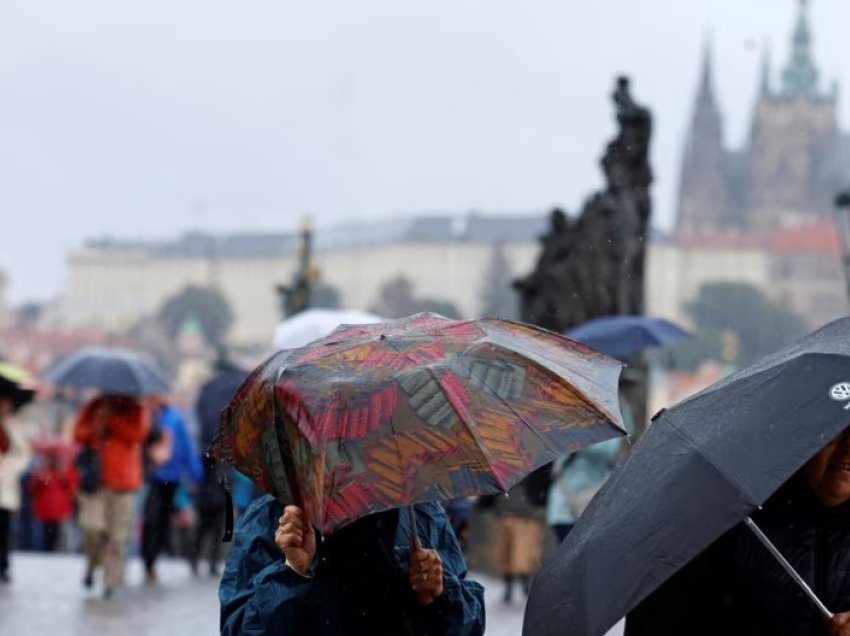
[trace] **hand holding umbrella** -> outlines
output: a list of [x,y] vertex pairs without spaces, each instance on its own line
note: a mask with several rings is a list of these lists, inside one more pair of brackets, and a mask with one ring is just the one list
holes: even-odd
[[[305,519],[304,512],[299,507],[291,505],[285,508],[275,533],[275,542],[284,554],[286,565],[303,577],[309,577],[317,549],[316,538],[313,528]],[[421,605],[427,606],[443,593],[443,575],[442,562],[436,550],[423,549],[417,536],[414,532],[411,550],[409,577],[411,587]]]
[[430,549],[425,549],[421,547],[411,552],[409,578],[411,587],[416,594],[417,600],[421,605],[426,606],[433,602],[443,593],[443,573],[442,562],[436,550]]
[[306,522],[303,510],[295,506],[291,505],[285,507],[283,516],[279,520],[279,525],[275,534],[275,542],[284,554],[286,559],[286,564],[301,576],[308,576],[316,553],[316,539],[312,526]]

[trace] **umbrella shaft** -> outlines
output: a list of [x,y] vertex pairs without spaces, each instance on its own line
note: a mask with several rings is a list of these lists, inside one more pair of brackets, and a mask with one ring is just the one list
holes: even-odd
[[413,505],[408,505],[408,512],[410,516],[411,538],[411,550],[414,551],[420,550],[422,547],[417,531],[415,510]]
[[806,582],[796,571],[750,517],[747,517],[744,521],[747,526],[774,557],[785,570],[806,594],[809,598],[816,606],[823,616],[829,619],[833,619],[833,613],[830,612]]

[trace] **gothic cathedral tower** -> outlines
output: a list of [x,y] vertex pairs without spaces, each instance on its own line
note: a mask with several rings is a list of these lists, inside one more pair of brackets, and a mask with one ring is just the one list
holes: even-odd
[[781,75],[781,84],[778,91],[771,90],[769,76],[765,78],[754,112],[749,142],[744,213],[750,226],[758,229],[798,224],[831,214],[830,203],[835,190],[830,188],[831,161],[837,137],[836,110],[836,93],[822,93],[819,87],[818,72],[811,55],[811,36],[808,21],[806,0],[800,0],[799,14],[792,38],[791,55]]
[[703,54],[702,71],[690,128],[686,141],[681,171],[678,205],[679,209],[678,223],[680,232],[700,232],[730,225],[729,182],[727,171],[727,158],[723,143],[723,122],[714,93],[710,47],[706,44]]
[[683,157],[678,206],[678,231],[687,233],[738,230],[762,230],[821,220],[831,215],[830,200],[850,170],[850,141],[837,129],[837,89],[825,93],[819,86],[818,72],[812,57],[812,41],[807,12],[807,0],[799,0],[799,10],[791,41],[791,53],[782,73],[779,88],[772,89],[769,66],[765,62],[747,145],[739,151],[724,150],[722,138],[722,121],[713,92],[710,53],[706,50],[694,114]]

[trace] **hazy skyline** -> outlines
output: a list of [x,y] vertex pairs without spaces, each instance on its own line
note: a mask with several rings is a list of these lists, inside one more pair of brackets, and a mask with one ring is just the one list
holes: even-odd
[[[9,274],[11,302],[50,297],[61,291],[65,254],[89,237],[171,237],[183,231],[293,230],[308,213],[318,227],[346,221],[430,212],[542,213],[555,204],[574,212],[602,180],[596,162],[615,129],[609,96],[617,73],[631,76],[634,96],[654,111],[655,225],[670,227],[684,135],[689,123],[705,36],[711,33],[715,86],[725,121],[727,143],[738,148],[744,141],[757,88],[763,45],[769,43],[775,79],[786,60],[797,0],[597,0],[588,3],[565,0],[437,0],[417,4],[386,0],[314,0],[308,3],[255,0],[237,5],[219,0],[154,0],[133,4],[83,0],[72,3],[7,0],[0,4],[0,203],[9,226],[0,239],[0,266]],[[839,0],[812,0],[810,10],[815,56],[825,89],[835,77],[846,89],[850,76],[842,66],[850,4]],[[847,103],[841,102],[839,123],[848,128]]]

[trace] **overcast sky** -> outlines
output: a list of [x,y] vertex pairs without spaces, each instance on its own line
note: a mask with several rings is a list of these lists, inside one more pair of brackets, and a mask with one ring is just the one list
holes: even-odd
[[[0,0],[0,207],[5,228],[0,233],[0,265],[11,277],[11,301],[47,298],[62,291],[66,253],[89,237],[171,237],[187,229],[290,231],[308,212],[319,227],[343,220],[380,218],[402,213],[467,211],[540,213],[556,203],[576,212],[585,196],[602,183],[596,161],[614,130],[609,96],[616,73],[630,74],[636,98],[654,110],[656,129],[652,151],[657,226],[670,227],[683,137],[691,112],[704,36],[711,33],[717,90],[726,119],[727,142],[741,145],[749,123],[763,44],[771,45],[775,72],[786,60],[796,0],[301,0],[150,0],[131,2],[108,0]],[[850,1],[812,0],[811,13],[816,57],[825,85],[835,77],[850,87],[846,40]]]

